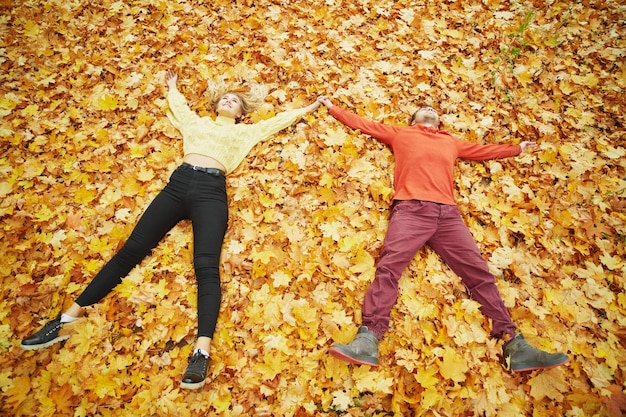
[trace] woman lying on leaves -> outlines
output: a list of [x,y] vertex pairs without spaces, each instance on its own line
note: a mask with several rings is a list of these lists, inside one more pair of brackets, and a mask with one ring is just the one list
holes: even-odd
[[287,127],[309,112],[315,111],[321,105],[317,101],[306,107],[280,113],[274,117],[254,124],[237,124],[240,118],[257,107],[264,98],[251,91],[247,93],[229,92],[222,94],[214,105],[217,118],[201,117],[191,110],[182,94],[177,89],[177,74],[170,70],[166,77],[169,109],[167,115],[171,123],[182,133],[184,153],[183,163],[171,175],[169,182],[150,204],[119,252],[103,267],[69,309],[48,323],[40,330],[22,341],[21,348],[29,350],[44,348],[68,338],[61,330],[64,324],[73,322],[83,314],[84,307],[97,303],[107,295],[135,266],[139,264],[175,225],[185,219],[191,220],[193,230],[194,266],[197,283],[198,327],[197,340],[181,384],[181,388],[192,389],[202,388],[208,369],[210,345],[215,329],[221,302],[219,263],[223,240],[227,228],[228,214],[225,176],[237,167],[254,145]]

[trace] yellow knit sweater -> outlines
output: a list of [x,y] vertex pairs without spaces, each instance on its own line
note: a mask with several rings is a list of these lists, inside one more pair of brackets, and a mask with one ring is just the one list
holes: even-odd
[[305,108],[298,109],[282,112],[271,118],[252,124],[237,124],[233,118],[217,116],[215,120],[209,117],[201,117],[191,110],[184,96],[175,88],[170,88],[167,96],[169,107],[167,111],[167,116],[171,122],[182,134],[184,154],[198,154],[210,157],[221,163],[229,173],[236,169],[254,145],[287,127],[307,113]]

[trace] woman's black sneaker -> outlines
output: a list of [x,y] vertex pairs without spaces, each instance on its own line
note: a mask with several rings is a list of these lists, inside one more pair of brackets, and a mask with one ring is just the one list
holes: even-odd
[[64,341],[70,337],[69,334],[59,335],[59,333],[63,325],[61,322],[61,315],[59,314],[56,318],[50,321],[41,329],[32,335],[23,340],[20,347],[25,350],[34,350],[48,347],[58,342]]
[[183,376],[183,379],[181,384],[181,388],[186,389],[198,389],[204,387],[207,371],[208,369],[209,357],[204,355],[198,350],[196,350],[191,357],[187,368]]

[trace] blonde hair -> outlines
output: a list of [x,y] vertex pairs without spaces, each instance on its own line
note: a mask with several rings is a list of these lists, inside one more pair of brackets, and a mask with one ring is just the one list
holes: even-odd
[[244,83],[243,81],[227,83],[223,81],[217,82],[209,82],[207,88],[208,102],[214,111],[219,100],[225,95],[229,93],[237,95],[240,98],[244,115],[254,111],[264,102],[268,92],[268,88],[263,85],[255,83]]

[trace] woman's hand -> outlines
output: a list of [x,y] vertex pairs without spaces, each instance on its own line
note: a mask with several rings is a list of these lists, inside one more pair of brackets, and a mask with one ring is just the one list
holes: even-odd
[[333,105],[329,98],[325,96],[319,96],[317,100],[320,103],[324,105],[329,109],[333,106]]
[[527,149],[538,146],[536,142],[527,141],[523,141],[518,145],[520,145],[522,152],[525,152]]
[[177,73],[173,70],[171,70],[171,69],[167,71],[166,78],[166,82],[169,88],[176,88],[177,79],[178,79]]

